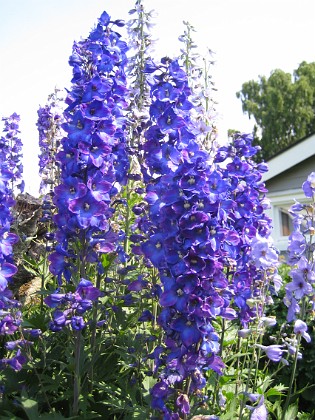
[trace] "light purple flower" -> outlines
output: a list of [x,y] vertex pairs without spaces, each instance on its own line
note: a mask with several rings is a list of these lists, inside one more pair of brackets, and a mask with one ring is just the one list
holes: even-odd
[[282,358],[284,352],[283,347],[282,345],[273,345],[265,346],[257,344],[256,343],[256,347],[258,347],[262,349],[265,353],[267,357],[271,360],[275,362],[279,362]]
[[269,267],[278,265],[278,255],[276,251],[272,246],[270,239],[265,238],[258,235],[251,241],[251,256],[256,266],[258,267],[260,266],[265,269],[269,268]]
[[308,327],[307,327],[306,323],[300,320],[296,320],[294,326],[294,333],[298,335],[301,335],[308,343],[311,341],[311,337],[310,336],[307,332]]
[[304,193],[306,197],[312,198],[315,191],[315,172],[312,172],[308,177],[306,181],[304,182],[302,186]]
[[268,416],[268,413],[264,403],[264,396],[259,394],[249,394],[247,395],[251,402],[256,403],[258,400],[258,405],[254,407],[248,406],[249,405],[245,406],[252,411],[250,418],[250,420],[267,420]]

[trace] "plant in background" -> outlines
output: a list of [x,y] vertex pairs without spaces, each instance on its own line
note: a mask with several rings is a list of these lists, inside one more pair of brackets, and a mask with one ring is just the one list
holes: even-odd
[[[12,207],[15,205],[14,192],[18,189],[23,192],[24,182],[22,178],[23,167],[21,163],[22,153],[22,143],[19,137],[19,125],[20,117],[15,113],[7,118],[3,118],[5,135],[1,137],[0,146],[1,146],[0,153],[0,334],[3,338],[1,351],[0,366],[1,370],[5,371],[7,367],[11,368],[16,371],[22,370],[22,366],[27,360],[26,352],[32,342],[27,339],[28,331],[22,329],[22,324],[23,318],[21,309],[21,305],[14,297],[10,289],[10,285],[17,270],[13,257],[13,247],[19,240],[19,236],[11,231],[11,226],[14,222],[12,214]],[[1,379],[2,383],[4,380],[5,372]]]
[[195,124],[195,130],[193,131],[196,137],[196,141],[200,144],[203,149],[208,151],[211,156],[213,156],[218,146],[216,139],[217,134],[216,123],[216,103],[213,96],[213,92],[217,90],[215,87],[210,70],[214,62],[212,57],[214,53],[208,48],[208,53],[209,57],[202,57],[196,50],[197,46],[192,38],[192,33],[196,31],[193,26],[188,22],[184,21],[185,29],[184,34],[178,38],[185,45],[180,49],[181,53],[180,57],[187,75],[189,85],[191,89],[191,95],[190,100],[193,105],[190,116],[191,122]]
[[39,147],[40,151],[39,158],[39,174],[41,178],[40,191],[41,194],[52,193],[54,186],[59,185],[60,179],[59,169],[56,163],[55,156],[59,149],[62,136],[61,124],[64,122],[62,113],[61,104],[63,100],[60,96],[60,90],[55,87],[55,91],[48,97],[47,103],[44,107],[40,107],[37,112],[38,116],[37,124],[36,122],[39,135]]
[[20,116],[14,113],[9,117],[5,117],[1,119],[4,121],[4,134],[1,138],[0,143],[0,158],[2,163],[3,169],[8,171],[12,174],[10,180],[10,185],[7,186],[12,192],[13,195],[24,191],[23,169],[22,160],[22,149],[23,145],[19,135],[20,133],[19,128]]
[[287,321],[291,327],[290,333],[286,339],[290,351],[294,358],[294,361],[292,366],[288,392],[283,410],[283,418],[284,420],[286,411],[292,399],[292,395],[296,381],[296,372],[298,361],[302,356],[301,351],[306,343],[310,343],[311,337],[308,331],[308,325],[313,321],[314,301],[314,284],[315,280],[314,263],[314,247],[313,238],[315,230],[314,218],[315,210],[315,173],[312,172],[302,186],[305,196],[310,201],[305,204],[300,203],[296,201],[291,207],[290,212],[293,218],[293,223],[294,229],[289,237],[288,252],[288,264],[292,267],[289,272],[290,280],[285,286],[285,290],[284,303],[287,308]]

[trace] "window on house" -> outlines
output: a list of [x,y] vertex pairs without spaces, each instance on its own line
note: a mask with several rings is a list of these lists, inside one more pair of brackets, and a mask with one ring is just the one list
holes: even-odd
[[288,210],[284,208],[280,208],[280,222],[281,236],[289,236],[293,230],[293,225],[292,218],[288,212]]

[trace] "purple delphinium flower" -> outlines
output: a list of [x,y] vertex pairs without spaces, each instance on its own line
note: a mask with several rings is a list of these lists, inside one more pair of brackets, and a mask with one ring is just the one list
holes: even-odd
[[93,308],[93,303],[97,301],[101,294],[100,290],[94,286],[92,282],[82,277],[76,289],[73,293],[62,293],[58,290],[47,296],[44,300],[47,306],[54,309],[49,327],[54,332],[60,331],[69,324],[73,330],[79,331],[85,328],[87,324],[87,319],[84,318],[87,313]]
[[[38,130],[39,140],[39,147],[40,151],[39,158],[39,174],[41,178],[40,189],[40,193],[47,195],[59,182],[59,170],[56,165],[55,156],[58,151],[62,134],[61,125],[63,122],[62,112],[60,108],[60,104],[62,100],[59,96],[59,90],[55,89],[54,93],[49,96],[47,104],[43,107],[40,107],[37,112],[38,116],[36,125]],[[48,195],[49,202],[51,200]]]
[[[157,98],[151,106],[151,123],[144,135],[147,140],[143,147],[145,161],[142,169],[147,185],[146,199],[149,207],[149,223],[146,232],[147,240],[142,243],[142,252],[159,271],[162,284],[160,299],[161,311],[158,322],[165,332],[166,356],[157,355],[155,362],[160,375],[172,391],[177,383],[190,378],[191,386],[187,393],[188,397],[197,389],[201,390],[205,385],[204,371],[210,369],[221,375],[224,366],[217,353],[220,347],[218,336],[211,322],[217,315],[229,319],[239,318],[245,327],[257,315],[256,309],[247,306],[247,300],[259,294],[261,281],[260,271],[278,264],[278,255],[271,247],[268,239],[270,232],[270,221],[264,213],[267,204],[263,201],[265,190],[258,167],[250,159],[256,149],[251,146],[252,139],[244,135],[235,138],[233,146],[226,149],[225,159],[233,159],[229,170],[217,164],[222,161],[221,156],[213,165],[208,154],[199,147],[190,118],[190,107],[177,109],[177,101],[184,95],[189,100],[190,92],[185,74],[176,61],[165,59],[158,68],[159,74],[152,78],[152,98]],[[158,400],[159,409],[163,412],[169,410],[167,403],[169,392]],[[175,376],[171,367],[180,356],[182,361]],[[234,279],[223,269],[235,265]],[[255,249],[257,238],[262,238],[263,249]],[[152,405],[157,405],[153,395]]]
[[[308,312],[313,310],[314,302],[314,289],[315,275],[313,257],[314,248],[313,241],[313,237],[315,230],[313,214],[315,205],[314,188],[314,181],[315,173],[312,172],[302,186],[305,196],[310,199],[308,203],[302,204],[296,201],[291,207],[289,211],[292,217],[293,229],[288,242],[288,263],[293,267],[289,273],[291,277],[292,281],[285,286],[286,293],[283,301],[288,308],[287,318],[288,322],[295,321],[298,314],[302,319]],[[301,320],[296,320],[297,325],[307,325]],[[308,340],[309,336],[305,329],[305,339]]]
[[275,362],[279,362],[282,358],[283,354],[285,350],[284,350],[282,345],[273,345],[265,346],[257,344],[255,346],[261,348],[269,359]]
[[[121,39],[119,34],[110,28],[115,23],[101,17],[96,28],[92,30],[88,38],[79,42],[75,42],[69,62],[73,69],[72,89],[68,93],[66,100],[68,106],[64,112],[61,127],[67,135],[60,140],[60,147],[56,157],[60,172],[60,185],[56,186],[53,201],[58,211],[53,219],[57,229],[55,239],[59,244],[49,258],[51,272],[57,276],[59,284],[64,280],[78,282],[78,276],[83,276],[86,263],[96,264],[98,270],[103,270],[99,261],[100,253],[115,251],[119,237],[111,230],[109,221],[114,211],[110,206],[112,199],[118,191],[118,182],[122,185],[126,182],[127,172],[129,164],[125,146],[126,142],[125,136],[126,120],[124,116],[126,105],[125,97],[127,92],[125,71],[127,45]],[[74,250],[78,241],[83,244],[79,252]],[[81,268],[81,273],[76,270],[76,261]]]
[[307,332],[308,327],[307,327],[306,323],[300,320],[296,320],[294,324],[294,333],[298,335],[301,335],[308,343],[311,341],[311,337],[310,336]]
[[20,116],[15,113],[13,113],[10,117],[2,118],[4,122],[4,135],[0,139],[0,157],[3,175],[7,170],[11,175],[10,182],[7,186],[14,194],[16,187],[22,194],[24,190],[23,172],[22,157],[23,157],[22,150],[23,145],[20,136],[19,126]]
[[247,395],[249,399],[252,403],[258,403],[257,405],[253,406],[246,405],[247,408],[251,411],[250,420],[267,420],[268,416],[268,412],[266,408],[264,400],[264,396],[260,394],[247,394]]
[[276,250],[271,247],[271,238],[265,238],[258,236],[252,239],[251,246],[251,256],[256,266],[266,268],[272,267],[276,267],[278,263],[278,254]]
[[314,196],[315,190],[315,172],[312,172],[307,178],[307,180],[303,183],[302,188],[306,197],[311,198],[315,197]]
[[11,211],[15,203],[13,196],[15,187],[20,188],[23,192],[23,186],[21,182],[22,172],[22,167],[19,162],[21,155],[22,144],[18,137],[19,117],[14,113],[11,117],[3,119],[5,123],[5,136],[1,138],[0,142],[1,146],[0,151],[0,202],[1,206],[0,217],[0,335],[4,336],[5,341],[4,348],[10,352],[9,357],[3,357],[0,361],[1,368],[8,366],[15,370],[20,370],[26,361],[26,357],[21,350],[30,343],[26,340],[22,339],[19,334],[22,330],[22,315],[20,309],[20,303],[13,298],[13,293],[8,287],[17,271],[13,258],[13,245],[19,240],[18,236],[10,231],[13,218]]

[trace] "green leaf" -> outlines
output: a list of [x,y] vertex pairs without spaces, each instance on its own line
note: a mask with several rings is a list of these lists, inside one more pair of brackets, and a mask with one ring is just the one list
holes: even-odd
[[21,401],[22,408],[23,408],[29,420],[37,420],[39,417],[38,407],[38,403],[34,400],[27,398],[24,396],[22,396]]
[[291,420],[296,419],[298,412],[298,406],[296,405],[290,405],[284,415],[284,420]]
[[288,388],[283,385],[279,384],[281,385],[277,385],[271,388],[266,392],[265,391],[265,395],[268,399],[269,396],[280,396],[284,394],[284,391]]

